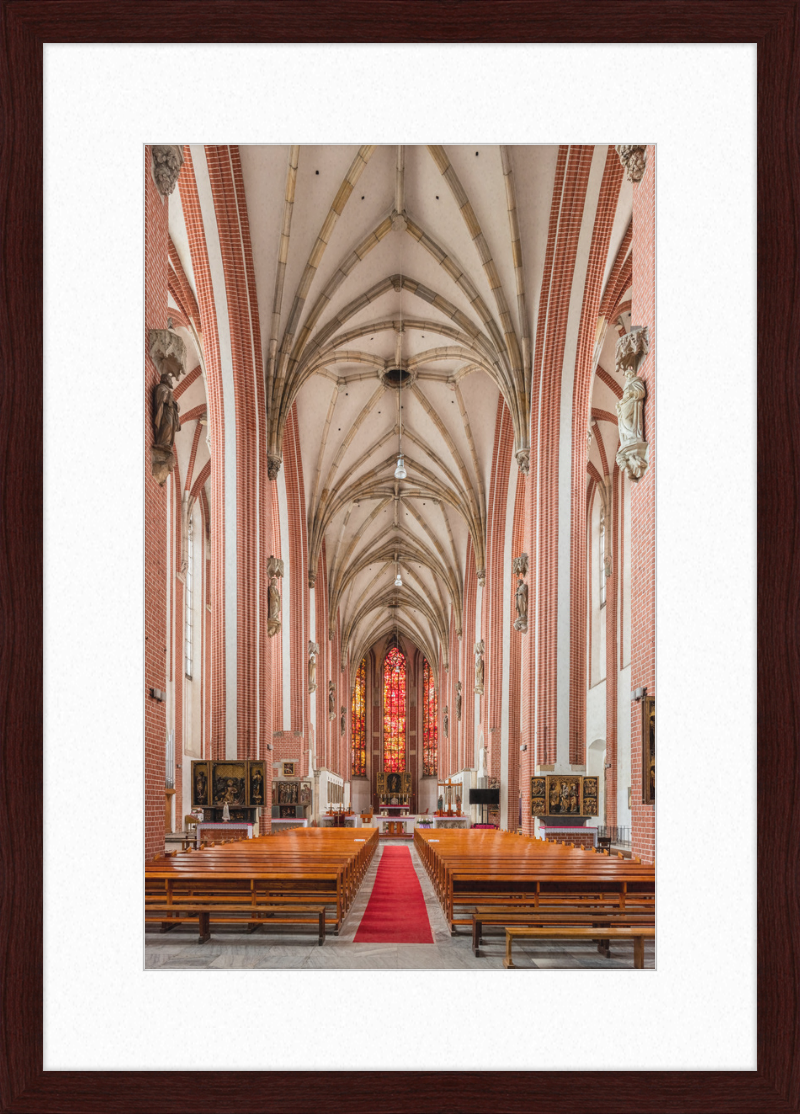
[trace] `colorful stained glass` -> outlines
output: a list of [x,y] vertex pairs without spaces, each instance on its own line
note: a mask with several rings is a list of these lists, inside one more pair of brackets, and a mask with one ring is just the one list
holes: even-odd
[[404,772],[406,767],[406,664],[405,657],[397,648],[392,648],[385,658],[383,675],[384,681],[384,720],[383,724],[384,748],[383,769],[387,772]]
[[437,696],[432,671],[427,659],[424,659],[423,666],[423,776],[435,776],[437,772],[437,759],[438,741],[437,718],[438,713]]
[[352,757],[351,773],[353,777],[366,777],[366,725],[365,720],[366,698],[366,659],[363,658],[357,671],[352,695],[351,714],[351,735]]

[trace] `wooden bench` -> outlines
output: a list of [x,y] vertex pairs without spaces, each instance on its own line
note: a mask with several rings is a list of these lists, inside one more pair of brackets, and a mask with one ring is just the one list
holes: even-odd
[[512,944],[515,939],[551,940],[632,940],[634,945],[634,969],[644,969],[644,940],[655,938],[655,928],[646,926],[626,927],[617,926],[593,927],[567,925],[563,926],[522,927],[512,926],[506,927],[506,951],[503,963],[504,968],[516,967],[512,960]]
[[[633,926],[642,925],[654,927],[654,912],[633,912],[612,907],[606,908],[565,905],[561,908],[532,908],[522,911],[492,905],[478,907],[472,917],[472,950],[477,957],[483,940],[483,925],[502,927],[509,925],[543,926],[562,925],[582,925],[590,927],[609,925]],[[598,953],[609,956],[608,939],[598,941]]]
[[[320,947],[324,944],[326,931],[325,906],[297,905],[284,904],[273,906],[261,905],[201,903],[163,903],[158,905],[148,905],[145,918],[146,923],[161,922],[161,932],[169,931],[177,925],[197,920],[199,929],[198,943],[203,944],[210,939],[211,922],[246,925],[249,933],[268,925],[293,925],[317,922]],[[236,917],[229,914],[241,914]]]

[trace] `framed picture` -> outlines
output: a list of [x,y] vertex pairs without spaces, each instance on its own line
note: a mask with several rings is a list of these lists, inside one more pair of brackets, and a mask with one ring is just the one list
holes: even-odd
[[192,763],[192,807],[199,807],[207,806],[210,804],[209,797],[209,763],[198,761]]
[[531,777],[531,816],[543,816],[546,812],[547,803],[546,790],[546,779],[543,777]]
[[579,775],[564,774],[547,776],[547,814],[559,816],[567,815],[577,817],[581,815],[581,785],[582,779]]
[[293,760],[291,761],[285,761],[281,762],[281,776],[285,778],[299,776],[299,763]]
[[226,804],[244,806],[246,802],[247,782],[247,765],[245,761],[239,762],[217,762],[211,763],[212,799],[211,803],[216,807],[220,807]]
[[641,764],[642,776],[642,803],[655,804],[655,697],[645,696],[642,700],[642,727],[641,731],[642,747],[642,760]]
[[263,806],[265,803],[265,792],[266,778],[265,763],[262,761],[249,761],[248,766],[248,804],[251,806]]
[[598,803],[598,795],[599,779],[596,777],[584,777],[582,791],[582,815],[587,816],[596,816],[599,814]]

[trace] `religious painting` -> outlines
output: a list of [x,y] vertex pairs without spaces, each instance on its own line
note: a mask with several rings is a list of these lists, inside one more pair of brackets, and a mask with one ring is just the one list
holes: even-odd
[[228,763],[218,762],[213,764],[213,804],[218,807],[226,805],[246,805],[246,764],[242,762],[234,762]]
[[642,701],[642,802],[650,804],[655,804],[655,697],[645,696]]
[[297,776],[299,775],[299,763],[295,761],[283,761],[281,764],[281,776],[285,778]]
[[299,803],[304,806],[308,807],[311,803],[312,792],[310,784],[302,783],[299,790]]
[[192,807],[199,807],[210,805],[209,796],[209,774],[207,762],[192,762]]
[[595,816],[599,815],[598,804],[598,793],[599,779],[596,777],[584,777],[583,782],[582,805],[582,815],[587,816]]
[[266,782],[265,763],[262,761],[249,761],[249,804],[252,806],[263,806],[265,803],[265,788]]
[[287,782],[279,781],[274,784],[277,791],[273,796],[273,800],[280,805],[285,804],[295,804],[299,803],[299,784],[296,782]]
[[531,777],[531,815],[536,816],[541,816],[545,814],[547,806],[546,789],[545,777]]
[[552,815],[568,815],[577,817],[581,815],[581,776],[563,774],[565,775],[547,776],[547,797],[548,805],[547,814]]

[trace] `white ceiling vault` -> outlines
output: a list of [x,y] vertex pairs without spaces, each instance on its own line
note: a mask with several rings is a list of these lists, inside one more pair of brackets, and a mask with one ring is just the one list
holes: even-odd
[[[309,581],[313,585],[324,544],[331,617],[339,613],[343,653],[356,663],[370,645],[396,627],[436,662],[446,660],[450,616],[461,633],[465,579],[485,575],[487,506],[498,400],[501,394],[512,416],[516,465],[527,473],[534,331],[543,276],[558,146],[242,146],[240,150],[254,262],[266,384],[270,477],[279,474],[286,418],[296,403],[306,502]],[[630,191],[622,190],[609,252],[611,262],[630,219]],[[177,252],[188,255],[178,206],[169,227]],[[394,477],[401,437],[407,478]],[[472,540],[473,562],[466,568],[467,540]],[[402,587],[393,586],[399,562]]]

